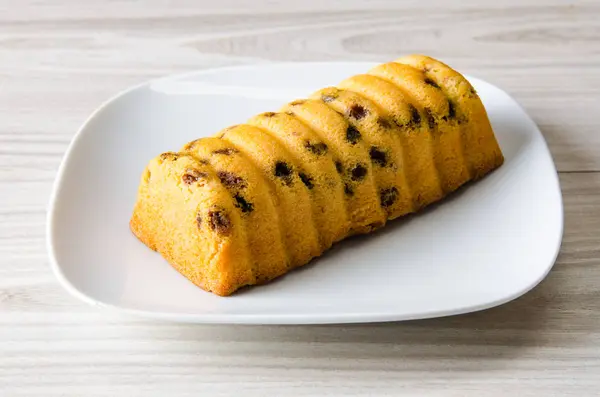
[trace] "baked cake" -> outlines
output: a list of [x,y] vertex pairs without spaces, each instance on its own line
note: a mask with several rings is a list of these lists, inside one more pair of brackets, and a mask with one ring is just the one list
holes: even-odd
[[277,112],[267,112],[254,116],[244,124],[228,127],[210,137],[189,142],[178,152],[165,152],[150,161],[143,173],[130,225],[133,232],[144,244],[160,253],[175,269],[204,290],[223,296],[230,295],[243,286],[262,284],[305,264],[348,236],[367,233],[384,226],[387,221],[416,211],[445,197],[467,182],[479,179],[501,165],[504,159],[482,103],[474,89],[464,77],[444,63],[424,55],[411,55],[375,67],[365,73],[347,78],[334,87],[326,87],[303,99],[287,103]]

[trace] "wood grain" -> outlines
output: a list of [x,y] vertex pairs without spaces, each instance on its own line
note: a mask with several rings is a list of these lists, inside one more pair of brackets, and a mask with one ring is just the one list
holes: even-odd
[[[409,1],[282,2],[202,1],[20,1],[0,0],[0,396],[91,396],[268,395],[447,395],[592,396],[600,390],[600,143],[598,113],[600,97],[600,5],[595,1]],[[424,52],[442,58],[464,72],[484,78],[509,91],[536,120],[548,142],[559,170],[565,206],[565,233],[561,252],[554,270],[537,288],[514,302],[479,313],[424,321],[343,326],[198,326],[153,322],[95,310],[66,295],[50,273],[45,246],[45,211],[56,170],[67,145],[82,121],[103,101],[123,88],[161,75],[216,66],[286,60],[385,60],[410,52]]]

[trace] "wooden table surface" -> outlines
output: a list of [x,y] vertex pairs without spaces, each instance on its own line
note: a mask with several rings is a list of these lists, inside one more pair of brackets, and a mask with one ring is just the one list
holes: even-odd
[[[0,0],[0,396],[54,396],[307,395],[532,396],[600,396],[600,4],[596,1],[369,1],[330,2],[321,0],[289,2],[225,0],[214,1],[151,1]],[[102,312],[77,301],[60,287],[50,270],[45,245],[45,218],[49,194],[58,165],[77,128],[99,104],[119,90],[158,76],[216,66],[290,60],[355,60],[386,61],[413,51],[440,57],[462,71],[490,81],[511,93],[537,122],[550,147],[558,168],[565,206],[565,231],[561,253],[550,275],[530,293],[504,306],[472,314],[424,321],[336,326],[201,326],[164,323]]]

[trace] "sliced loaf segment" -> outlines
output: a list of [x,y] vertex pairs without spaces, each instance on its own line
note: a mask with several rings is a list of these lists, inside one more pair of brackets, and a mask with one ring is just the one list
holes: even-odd
[[394,130],[396,138],[403,149],[407,181],[413,195],[415,209],[418,209],[440,199],[444,193],[442,187],[443,180],[440,176],[440,148],[427,120],[426,111],[417,103],[412,103],[402,90],[390,83],[374,76],[366,75],[357,75],[342,81],[338,86],[366,97],[383,109],[387,111],[394,123]]
[[462,138],[465,157],[474,179],[478,179],[503,164],[504,158],[493,131],[485,108],[475,90],[465,77],[441,61],[422,55],[410,55],[397,59],[395,62],[411,66],[423,72],[426,78],[438,86],[449,99],[454,106],[455,118],[459,126]]
[[257,115],[249,120],[248,124],[261,128],[279,142],[293,157],[298,166],[298,175],[308,189],[312,200],[314,220],[318,230],[322,249],[326,250],[334,243],[344,238],[348,233],[350,225],[347,214],[344,193],[344,187],[340,176],[337,172],[333,158],[326,143],[322,142],[318,135],[307,126],[289,114],[268,112]]
[[348,213],[351,224],[351,234],[366,233],[384,225],[387,219],[386,213],[382,210],[367,147],[365,146],[359,131],[347,123],[343,116],[328,106],[322,100],[310,100],[293,101],[283,107],[282,111],[294,116],[310,127],[328,147],[336,162],[336,168],[343,180]]
[[228,295],[242,286],[254,284],[256,280],[253,271],[245,230],[242,226],[241,213],[211,167],[199,161],[193,155],[182,153],[164,153],[150,161],[143,174],[139,189],[138,198],[130,224],[133,233],[144,243],[161,254],[174,268],[197,285],[206,290],[222,296]]
[[267,133],[259,128],[246,124],[242,124],[223,130],[219,135],[239,150],[258,168],[262,171],[264,177],[270,184],[276,202],[280,209],[279,216],[284,220],[283,231],[285,244],[290,260],[290,268],[306,264],[310,259],[321,254],[317,231],[313,217],[310,194],[307,187],[302,181],[298,172],[299,166],[293,158],[281,144]]
[[222,139],[212,138],[202,138],[186,144],[183,150],[210,164],[224,187],[229,191],[235,205],[241,213],[240,219],[247,235],[252,264],[257,283],[262,283],[287,272],[289,260],[282,237],[282,225],[274,197],[261,171],[257,168],[237,149],[228,142]]
[[333,87],[329,87],[316,92],[311,98],[322,100],[333,109],[344,116],[347,122],[360,133],[364,143],[368,148],[369,156],[376,184],[378,189],[381,207],[386,211],[388,219],[393,219],[413,211],[413,201],[411,193],[405,174],[403,149],[398,140],[394,138],[392,130],[392,121],[377,105],[360,95],[350,91]]

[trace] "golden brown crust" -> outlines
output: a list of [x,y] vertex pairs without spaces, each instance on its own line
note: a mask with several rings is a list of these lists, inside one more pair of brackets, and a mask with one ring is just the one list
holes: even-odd
[[137,200],[129,223],[132,233],[144,244],[164,257],[174,268],[198,287],[221,296],[227,296],[246,285],[261,285],[320,255],[334,243],[354,234],[367,233],[383,226],[389,220],[417,210],[441,199],[467,182],[479,179],[501,165],[504,159],[481,101],[467,80],[444,63],[422,55],[412,55],[376,67],[364,74],[348,78],[338,85],[317,91],[311,97],[286,104],[279,113],[267,112],[251,118],[247,123],[224,129],[213,138],[200,139],[186,144],[180,152],[163,153],[150,161],[140,180]]
[[299,176],[308,189],[311,197],[313,216],[320,240],[322,251],[330,248],[332,244],[344,238],[347,234],[350,226],[344,199],[344,189],[342,179],[336,170],[333,158],[328,147],[314,131],[294,117],[285,113],[274,113],[270,112],[257,115],[249,120],[249,124],[262,129],[281,144],[294,159],[295,163],[299,165]]
[[503,164],[504,158],[492,129],[484,106],[475,90],[465,77],[441,61],[422,55],[410,55],[398,59],[394,62],[409,65],[424,72],[425,76],[435,82],[448,97],[455,106],[457,124],[459,122],[463,145],[463,150],[474,180],[478,179]]
[[438,85],[421,71],[407,65],[392,62],[380,65],[370,70],[368,74],[385,80],[402,90],[413,104],[418,104],[422,106],[428,120],[436,149],[435,160],[438,165],[438,171],[444,192],[448,193],[455,190],[471,178],[468,165],[464,157],[462,139],[454,115],[454,107]]
[[411,189],[408,184],[405,172],[405,158],[402,146],[391,134],[392,126],[388,116],[377,105],[366,98],[354,92],[334,87],[318,90],[311,98],[323,100],[326,104],[345,118],[349,125],[356,129],[367,150],[372,168],[380,206],[386,211],[388,219],[393,219],[414,211]]
[[198,157],[207,162],[214,168],[223,185],[234,199],[236,207],[241,211],[242,228],[246,230],[253,269],[257,283],[269,280],[287,272],[289,260],[282,237],[283,224],[279,222],[278,209],[268,183],[258,168],[254,167],[242,153],[232,151],[233,147],[230,143],[223,139],[213,138],[202,138],[186,145],[183,150]]
[[299,166],[293,158],[285,148],[261,129],[247,124],[242,124],[224,131],[223,139],[231,143],[248,158],[250,162],[262,171],[265,180],[269,181],[280,212],[279,216],[283,221],[283,237],[290,260],[288,268],[301,266],[307,263],[312,258],[322,254],[318,242],[318,237],[312,212],[310,194],[300,177]]
[[412,100],[405,92],[394,85],[382,79],[368,75],[357,75],[344,80],[338,86],[358,93],[370,99],[388,112],[394,125],[392,129],[395,137],[403,148],[405,167],[408,183],[412,191],[415,209],[421,208],[443,197],[443,182],[441,170],[444,166],[443,148],[437,144],[432,126],[428,119],[428,115],[421,104]]
[[343,180],[346,202],[346,206],[351,224],[350,234],[356,234],[367,233],[384,224],[387,216],[380,206],[371,163],[368,154],[368,149],[362,140],[359,132],[348,123],[342,115],[338,113],[321,100],[308,99],[310,100],[295,101],[283,106],[282,111],[287,112],[300,120],[311,128],[328,146],[334,157],[337,169]]

